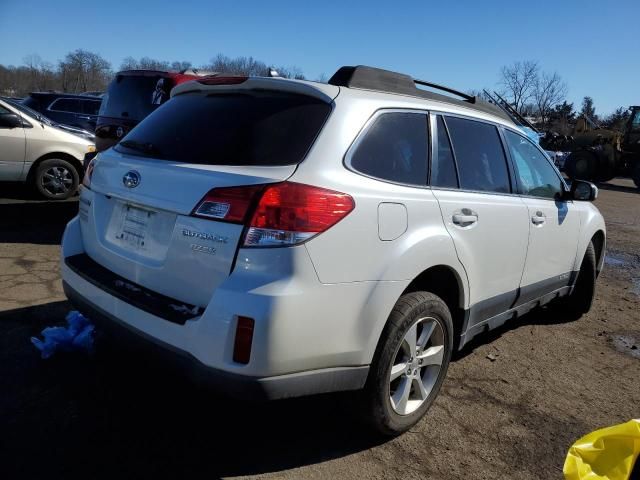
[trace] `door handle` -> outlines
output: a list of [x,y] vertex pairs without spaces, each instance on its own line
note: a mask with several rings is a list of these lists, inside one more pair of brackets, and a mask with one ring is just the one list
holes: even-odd
[[467,209],[463,209],[462,213],[454,213],[452,217],[453,223],[457,225],[462,227],[466,227],[475,224],[478,220],[478,215],[474,212]]
[[546,222],[546,217],[543,212],[538,211],[533,215],[531,219],[533,224],[536,225],[540,225]]

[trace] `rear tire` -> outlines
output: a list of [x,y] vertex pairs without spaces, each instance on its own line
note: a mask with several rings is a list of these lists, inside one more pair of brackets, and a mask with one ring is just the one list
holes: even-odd
[[40,194],[45,198],[52,200],[61,200],[69,198],[76,193],[79,185],[79,174],[75,167],[67,160],[59,159],[48,159],[40,163],[37,168],[33,177],[35,187]]
[[573,292],[566,298],[561,301],[560,307],[563,312],[572,318],[576,319],[589,312],[591,308],[595,294],[597,261],[593,242],[590,242],[585,253],[576,282]]
[[411,428],[424,416],[436,397],[444,380],[451,356],[453,345],[453,326],[450,312],[444,301],[432,293],[424,292],[413,292],[404,295],[397,301],[381,336],[363,394],[364,407],[361,411],[367,416],[366,420],[381,434],[391,436],[400,434]]

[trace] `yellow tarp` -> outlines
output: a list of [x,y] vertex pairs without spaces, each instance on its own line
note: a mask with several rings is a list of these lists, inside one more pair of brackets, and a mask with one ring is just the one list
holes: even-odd
[[581,438],[572,445],[566,458],[563,471],[566,480],[628,480],[640,451],[640,418],[622,424],[601,429],[590,433]]

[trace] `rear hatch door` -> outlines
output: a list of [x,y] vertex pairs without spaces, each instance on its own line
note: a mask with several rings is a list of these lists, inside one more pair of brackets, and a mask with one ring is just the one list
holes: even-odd
[[191,213],[210,190],[218,188],[257,185],[284,181],[293,174],[298,163],[304,158],[331,111],[331,105],[311,97],[273,92],[244,92],[239,95],[226,93],[222,95],[187,94],[174,97],[140,124],[115,148],[101,153],[96,159],[90,186],[92,196],[90,210],[81,223],[86,252],[93,260],[131,282],[180,301],[202,307],[206,306],[215,288],[229,276],[244,229],[242,224],[198,218]]

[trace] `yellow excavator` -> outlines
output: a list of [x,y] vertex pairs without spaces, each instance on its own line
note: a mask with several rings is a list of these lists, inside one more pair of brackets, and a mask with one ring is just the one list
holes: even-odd
[[618,176],[630,176],[638,188],[640,188],[640,106],[632,106],[628,109],[632,111],[623,133],[609,129],[601,128],[588,118],[583,116],[578,118],[571,136],[563,136],[548,134],[540,141],[541,146],[546,150],[571,152],[564,165],[565,172],[572,179],[579,179],[604,182]]

